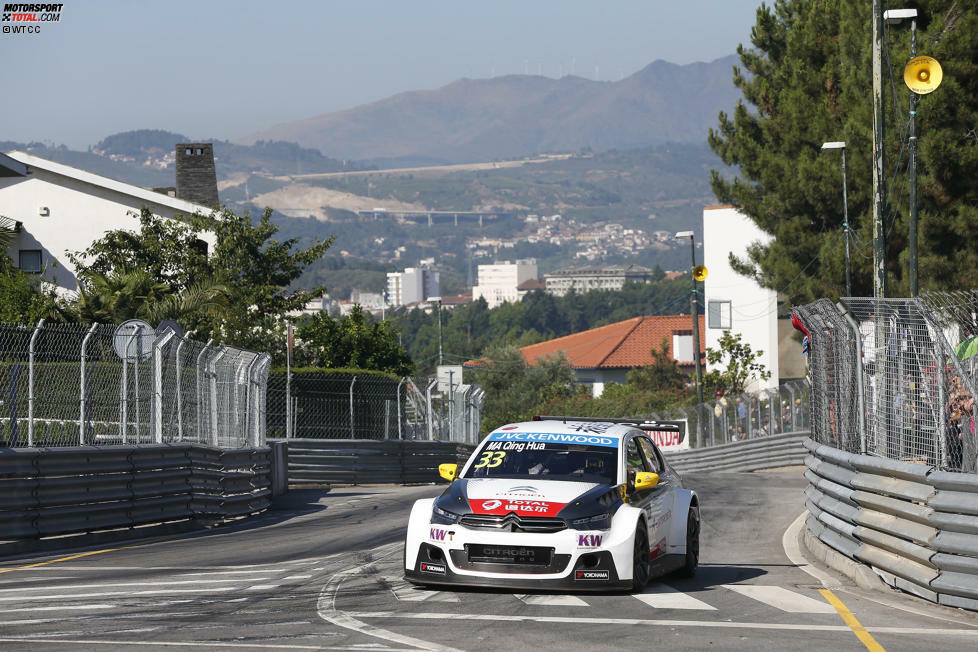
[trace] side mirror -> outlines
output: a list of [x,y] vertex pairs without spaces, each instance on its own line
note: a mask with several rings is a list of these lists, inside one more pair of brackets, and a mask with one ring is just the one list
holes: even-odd
[[635,474],[634,485],[634,489],[638,491],[651,489],[656,487],[659,481],[659,476],[657,473],[645,472],[639,472]]
[[458,464],[445,463],[447,464],[440,464],[438,468],[440,476],[450,482],[454,481],[456,478],[458,468]]

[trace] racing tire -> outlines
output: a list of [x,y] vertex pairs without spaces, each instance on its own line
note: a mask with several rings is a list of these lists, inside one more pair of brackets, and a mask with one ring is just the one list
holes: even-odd
[[640,521],[636,529],[634,538],[633,551],[632,592],[640,592],[645,588],[651,577],[652,567],[647,529],[644,523]]
[[695,576],[698,565],[699,553],[700,525],[701,526],[698,506],[692,504],[689,509],[687,518],[686,541],[686,552],[684,564],[677,572],[680,577],[691,578]]

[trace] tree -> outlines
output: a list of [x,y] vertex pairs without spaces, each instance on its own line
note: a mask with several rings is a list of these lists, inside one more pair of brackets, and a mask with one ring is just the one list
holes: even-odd
[[[744,95],[731,116],[721,112],[718,128],[709,132],[709,146],[739,174],[729,179],[714,169],[710,183],[719,202],[734,204],[775,240],[768,245],[755,244],[735,267],[758,280],[763,286],[785,292],[794,304],[844,292],[844,248],[840,161],[838,156],[820,151],[821,142],[843,140],[847,143],[849,219],[853,227],[853,292],[858,296],[872,295],[872,204],[871,5],[866,2],[826,2],[819,0],[777,0],[773,6],[761,5],[751,36],[752,48],[738,47],[742,67],[734,68],[733,81]],[[958,287],[978,264],[978,249],[959,245],[978,241],[978,141],[978,105],[971,100],[978,94],[978,39],[978,10],[957,0],[918,0],[919,51],[939,59],[944,69],[944,82],[937,91],[922,98],[917,119],[921,135],[918,164],[918,191],[921,220],[920,273],[921,288]],[[884,56],[896,77],[885,87],[887,148],[888,207],[885,216],[887,272],[891,296],[907,293],[906,130],[909,95],[898,76],[909,55],[909,36],[903,27],[886,30]]]
[[[227,208],[212,216],[193,215],[182,221],[158,217],[145,209],[139,214],[140,228],[138,232],[112,231],[83,251],[70,254],[83,289],[78,303],[88,316],[117,320],[118,315],[173,316],[196,335],[247,348],[265,350],[277,317],[303,307],[309,299],[325,292],[325,285],[305,291],[290,287],[308,265],[323,255],[333,240],[317,241],[303,249],[295,238],[279,242],[273,238],[279,227],[271,223],[271,209],[267,209],[255,224],[250,215],[239,216]],[[209,254],[200,235],[210,231],[216,242]]]
[[768,380],[770,376],[764,365],[756,361],[763,355],[763,351],[753,351],[750,345],[742,341],[742,335],[725,331],[719,341],[719,350],[707,348],[706,355],[708,365],[724,364],[724,368],[711,370],[703,375],[704,393],[712,394],[718,392],[725,394],[738,395],[743,393],[749,380]]
[[349,314],[336,321],[323,311],[300,324],[297,333],[314,356],[314,364],[326,368],[352,368],[385,371],[404,376],[414,372],[414,364],[404,348],[399,344],[397,331],[389,321],[369,323],[367,314],[358,303]]
[[59,304],[53,292],[45,292],[42,288],[40,278],[23,272],[15,267],[4,252],[5,250],[0,242],[0,322],[22,323],[35,324],[41,318],[58,319],[62,317]]
[[626,376],[627,384],[644,391],[680,391],[689,383],[689,376],[679,368],[678,364],[669,354],[669,345],[668,338],[663,337],[659,349],[651,348],[652,363],[642,367],[630,370]]

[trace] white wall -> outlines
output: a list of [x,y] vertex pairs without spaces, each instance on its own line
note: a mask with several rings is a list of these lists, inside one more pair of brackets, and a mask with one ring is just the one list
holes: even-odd
[[[133,211],[138,215],[141,208],[151,202],[113,190],[31,166],[32,174],[26,177],[0,177],[0,214],[23,223],[23,228],[7,251],[11,258],[17,265],[19,249],[40,249],[42,253],[42,265],[46,268],[45,279],[66,290],[77,290],[74,268],[64,252],[84,250],[110,230],[124,229],[138,231],[139,219],[126,213]],[[156,215],[167,218],[174,218],[178,211],[162,204],[148,206]],[[212,249],[215,241],[213,234],[207,233],[200,236]],[[49,214],[45,216],[38,215],[40,207],[47,207]]]
[[535,259],[519,260],[514,264],[509,262],[478,266],[478,284],[472,288],[473,302],[481,297],[486,299],[489,308],[494,308],[505,302],[515,302],[519,300],[519,294],[516,288],[526,281],[537,278],[538,268]]
[[771,374],[769,381],[748,389],[777,388],[779,379],[778,354],[777,292],[762,288],[754,281],[738,274],[729,266],[729,256],[732,252],[738,258],[745,258],[748,246],[754,242],[768,243],[773,238],[761,230],[748,218],[732,207],[708,207],[703,210],[704,264],[708,271],[705,287],[707,317],[706,322],[706,347],[719,349],[719,339],[725,331],[709,327],[709,305],[712,300],[731,301],[731,333],[742,335],[742,340],[750,345],[754,351],[763,350],[763,355],[759,360]]

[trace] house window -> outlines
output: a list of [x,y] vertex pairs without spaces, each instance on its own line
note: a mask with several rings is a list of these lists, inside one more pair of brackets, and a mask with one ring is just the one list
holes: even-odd
[[690,331],[674,332],[672,345],[673,357],[676,362],[682,363],[694,362],[693,347],[693,337]]
[[42,272],[42,255],[41,250],[19,250],[19,267],[23,272],[38,274]]
[[730,329],[732,326],[731,319],[731,301],[709,301],[708,306],[708,327],[714,329]]

